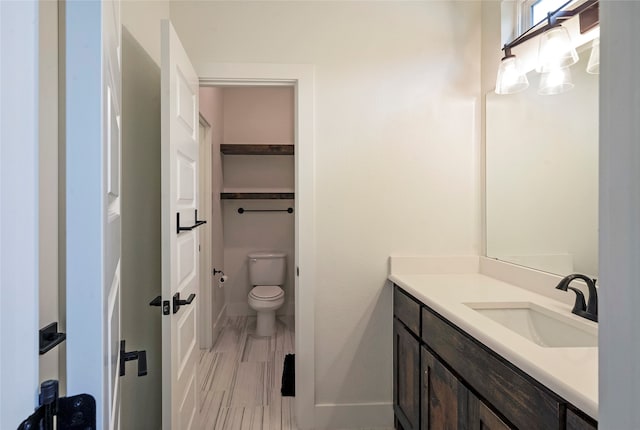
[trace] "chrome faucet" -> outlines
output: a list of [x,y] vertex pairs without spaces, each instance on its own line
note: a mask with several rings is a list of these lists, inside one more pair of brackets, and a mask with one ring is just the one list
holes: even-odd
[[[572,313],[596,322],[598,321],[598,301],[596,285],[596,279],[592,279],[583,274],[571,274],[562,279],[555,288],[563,291],[572,290],[576,295],[576,299]],[[579,289],[569,286],[570,283],[576,279],[584,280],[588,288],[589,296],[587,304],[585,304],[585,298],[583,293]]]

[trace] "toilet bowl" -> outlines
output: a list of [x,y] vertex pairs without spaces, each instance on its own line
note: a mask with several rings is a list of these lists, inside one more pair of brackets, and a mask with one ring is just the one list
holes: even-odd
[[276,311],[284,304],[285,298],[284,292],[280,286],[284,284],[286,263],[286,253],[275,251],[273,252],[256,252],[248,255],[249,272],[249,276],[252,288],[248,295],[248,304],[257,314],[257,321],[256,334],[259,336],[271,336],[275,331]]
[[275,313],[284,303],[284,292],[279,286],[255,286],[248,295],[249,306],[257,312],[257,323],[256,334],[259,336],[271,336],[275,331]]

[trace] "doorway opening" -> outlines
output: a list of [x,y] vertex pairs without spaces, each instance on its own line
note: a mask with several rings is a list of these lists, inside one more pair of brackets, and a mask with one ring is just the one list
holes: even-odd
[[[201,148],[210,149],[209,154],[201,150],[201,206],[210,222],[209,232],[201,230],[207,237],[201,241],[202,278],[201,305],[201,391],[203,423],[213,426],[233,420],[239,408],[245,410],[243,419],[247,421],[247,406],[254,406],[251,419],[266,420],[278,428],[286,428],[293,423],[293,397],[282,397],[281,382],[285,356],[295,353],[295,270],[296,266],[295,233],[295,87],[292,82],[279,85],[207,85],[200,88],[201,132],[205,138]],[[266,267],[265,278],[260,279],[261,267]],[[222,396],[227,400],[222,404],[217,396]],[[270,297],[258,295],[267,292]]]

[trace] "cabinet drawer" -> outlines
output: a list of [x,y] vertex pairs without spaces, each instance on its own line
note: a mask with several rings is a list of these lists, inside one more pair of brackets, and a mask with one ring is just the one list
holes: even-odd
[[398,286],[394,286],[394,296],[393,300],[394,312],[394,316],[412,331],[416,336],[420,336],[420,304],[404,292]]
[[583,419],[570,409],[567,409],[567,417],[566,430],[596,430],[597,426],[597,423],[589,418]]
[[496,354],[486,349],[469,336],[445,321],[428,309],[422,308],[422,339],[439,357],[458,373],[461,378],[489,403],[502,413],[512,424],[521,429],[551,429],[559,427],[562,406],[554,396]]

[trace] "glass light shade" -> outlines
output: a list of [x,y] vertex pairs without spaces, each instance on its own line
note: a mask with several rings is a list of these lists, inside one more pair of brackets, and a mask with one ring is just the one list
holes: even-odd
[[600,37],[593,40],[591,53],[589,59],[586,71],[591,74],[599,74],[599,53]]
[[553,95],[560,94],[569,90],[574,87],[571,76],[570,68],[559,68],[548,72],[542,73],[540,77],[540,82],[538,92],[541,95]]
[[496,94],[512,94],[520,92],[528,88],[529,84],[526,74],[523,73],[515,56],[509,55],[502,59],[498,71],[495,90]]
[[540,36],[540,41],[538,57],[538,63],[536,71],[540,73],[550,72],[559,68],[564,68],[575,64],[578,60],[578,54],[573,46],[567,29],[561,26],[557,26],[551,28]]

